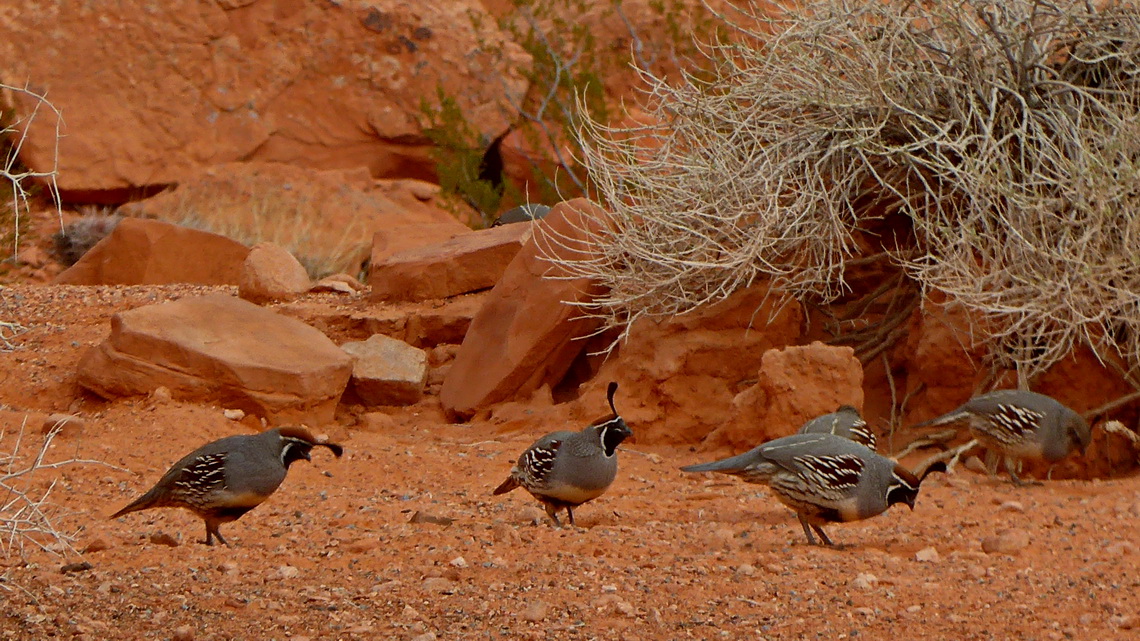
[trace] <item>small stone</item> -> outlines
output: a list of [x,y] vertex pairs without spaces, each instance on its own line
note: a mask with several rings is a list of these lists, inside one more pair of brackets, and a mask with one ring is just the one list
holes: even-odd
[[849,585],[854,588],[864,590],[873,589],[877,584],[878,580],[875,575],[868,573],[860,573],[851,581]]
[[856,607],[853,611],[858,614],[869,617],[874,616],[875,613],[873,609],[869,607]]
[[68,574],[84,572],[90,570],[94,567],[91,563],[84,561],[81,562],[71,563],[61,566],[60,572],[64,574]]
[[1007,511],[1021,513],[1025,513],[1025,507],[1020,501],[1009,500],[1001,503],[999,507],[999,511]]
[[467,568],[468,564],[464,557],[459,556],[449,561],[449,565],[450,565],[456,568]]
[[1110,625],[1125,630],[1133,630],[1136,626],[1136,621],[1135,617],[1128,615],[1112,615],[1109,620]]
[[922,607],[921,605],[916,604],[907,607],[906,612],[913,614],[921,611]]
[[929,547],[919,550],[915,555],[915,560],[924,563],[936,563],[940,561],[940,555],[934,547]]
[[69,414],[61,413],[54,413],[47,417],[42,425],[41,432],[44,434],[54,434],[59,437],[64,438],[68,438],[80,435],[87,429],[86,421],[80,417]]
[[297,567],[289,565],[283,565],[278,568],[276,572],[277,578],[288,580],[296,578],[300,575],[300,571]]
[[982,579],[987,576],[987,572],[986,568],[980,565],[972,564],[967,567],[967,573],[973,578],[978,579]]
[[193,627],[188,625],[184,625],[177,628],[173,631],[173,641],[193,641],[195,635]]
[[437,637],[433,632],[428,632],[412,637],[412,641],[436,641]]
[[95,553],[109,549],[111,547],[109,542],[102,538],[94,538],[88,542],[82,551],[84,554]]
[[983,551],[989,554],[1015,554],[1027,547],[1030,541],[1029,535],[1026,531],[1019,529],[1013,529],[1002,532],[995,536],[987,537],[981,543]]
[[531,601],[521,614],[521,616],[525,621],[536,622],[543,620],[547,615],[549,608],[547,604],[541,601]]
[[223,412],[223,416],[227,419],[233,421],[239,421],[244,418],[246,414],[243,410],[239,409],[225,409]]
[[150,397],[153,402],[157,404],[163,404],[170,403],[173,399],[171,391],[166,386],[159,386],[151,392]]
[[402,617],[408,620],[414,621],[421,620],[422,616],[417,610],[410,606],[406,605],[402,612]]
[[240,571],[240,566],[236,562],[230,561],[224,561],[218,565],[218,570],[224,574],[231,576],[237,575]]
[[601,589],[603,593],[610,594],[616,593],[618,590],[618,586],[610,584],[605,584],[607,585],[602,585]]
[[756,568],[749,564],[742,564],[736,568],[736,573],[742,576],[749,577],[753,576],[756,572]]
[[176,547],[180,545],[177,539],[171,535],[165,532],[156,532],[149,535],[149,541],[154,544],[172,547]]
[[969,456],[964,462],[964,467],[973,472],[980,474],[988,474],[988,470],[984,462],[978,456]]
[[422,585],[423,590],[427,592],[446,594],[450,594],[453,590],[453,582],[447,578],[441,577],[431,577],[424,579]]
[[441,516],[425,513],[417,510],[409,520],[410,523],[417,524],[432,524],[446,526],[451,524],[456,520],[450,517]]

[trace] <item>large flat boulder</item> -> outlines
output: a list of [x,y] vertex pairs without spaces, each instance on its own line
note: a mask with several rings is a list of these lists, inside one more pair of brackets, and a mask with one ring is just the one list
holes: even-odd
[[263,417],[271,424],[304,423],[315,425],[331,421],[335,408],[351,377],[353,360],[316,328],[229,295],[212,294],[123,311],[112,317],[110,337],[86,353],[79,364],[77,375],[79,385],[105,398],[147,394],[161,386],[169,389],[176,398],[214,403],[229,408],[238,408]]
[[601,210],[584,198],[558,204],[538,225],[547,226],[546,232],[560,236],[560,243],[541,246],[538,239],[544,232],[538,229],[515,256],[473,320],[456,357],[443,382],[440,397],[445,410],[452,418],[465,419],[495,403],[529,394],[544,384],[553,385],[560,381],[582,349],[585,341],[577,340],[594,332],[598,325],[595,319],[583,318],[581,310],[568,303],[590,301],[602,292],[599,285],[587,279],[552,279],[565,273],[543,257],[554,251],[565,259],[588,254],[590,245],[586,234],[601,224]]
[[499,281],[508,265],[531,234],[531,224],[519,224],[495,227],[453,236],[440,242],[409,249],[390,255],[380,263],[372,263],[370,281],[373,299],[386,301],[417,301],[446,298],[489,288]]
[[88,251],[73,265],[58,275],[54,282],[58,284],[87,285],[145,285],[183,283],[211,285],[233,285],[238,283],[249,248],[227,237],[155,220],[123,218],[111,233]]

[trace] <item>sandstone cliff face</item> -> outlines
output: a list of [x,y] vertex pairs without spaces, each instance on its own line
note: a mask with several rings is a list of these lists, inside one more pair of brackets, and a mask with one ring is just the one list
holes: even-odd
[[[236,160],[269,160],[320,168],[368,167],[374,176],[428,178],[434,175],[419,122],[421,99],[434,100],[440,87],[456,98],[470,123],[487,135],[503,131],[516,112],[503,95],[525,93],[528,55],[504,38],[478,1],[462,0],[435,3],[400,0],[337,2],[130,2],[99,4],[19,0],[8,4],[0,21],[0,82],[46,93],[62,115],[62,123],[48,112],[36,118],[22,154],[25,164],[41,169],[52,167],[57,124],[64,135],[59,144],[59,188],[74,196],[119,201],[127,191],[178,182],[200,167]],[[17,95],[16,116],[26,116],[36,105]]]

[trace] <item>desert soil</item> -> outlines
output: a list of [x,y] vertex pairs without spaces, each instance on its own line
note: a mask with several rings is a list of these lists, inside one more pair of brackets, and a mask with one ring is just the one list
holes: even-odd
[[[576,510],[577,528],[554,528],[524,491],[491,497],[519,452],[544,431],[575,426],[484,422],[448,424],[432,397],[411,408],[384,408],[390,419],[360,423],[352,411],[341,412],[338,423],[313,428],[347,448],[342,460],[319,448],[310,463],[297,463],[277,495],[222,531],[233,547],[204,546],[202,522],[183,510],[152,510],[108,521],[110,514],[149,487],[174,460],[208,440],[251,429],[222,415],[224,408],[154,397],[106,402],[80,393],[72,376],[82,352],[105,338],[114,312],[207,291],[190,287],[77,287],[19,284],[0,289],[0,320],[16,321],[27,330],[11,340],[19,349],[0,353],[1,452],[10,453],[25,419],[21,456],[36,450],[46,414],[72,411],[86,421],[53,441],[47,460],[90,459],[13,482],[34,492],[55,481],[50,497],[59,531],[75,534],[71,549],[12,548],[0,561],[0,639],[665,639],[1122,639],[1139,637],[1140,483],[1136,477],[1086,481],[1054,481],[1024,489],[965,470],[928,477],[913,513],[899,506],[879,518],[829,528],[840,550],[808,546],[794,516],[757,485],[679,472],[678,466],[729,454],[631,443],[622,446],[620,476],[608,494]],[[307,306],[352,311],[366,302],[314,294]],[[415,514],[449,520],[450,524],[411,521]]]

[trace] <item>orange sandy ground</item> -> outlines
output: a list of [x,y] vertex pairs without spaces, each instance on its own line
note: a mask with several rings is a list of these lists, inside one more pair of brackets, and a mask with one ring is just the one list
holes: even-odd
[[[627,444],[618,478],[608,495],[577,510],[579,528],[553,528],[525,491],[490,497],[520,451],[542,432],[569,426],[541,424],[507,434],[492,424],[448,425],[433,398],[413,408],[396,409],[385,432],[364,432],[337,424],[315,428],[348,449],[339,461],[318,448],[311,464],[300,462],[271,501],[222,529],[233,548],[203,546],[201,521],[180,510],[154,510],[107,521],[106,516],[149,487],[173,460],[208,440],[248,429],[223,417],[222,408],[150,399],[106,403],[80,394],[73,384],[73,369],[83,351],[106,336],[113,312],[201,291],[183,287],[74,288],[21,285],[0,290],[0,320],[18,321],[30,330],[14,339],[22,349],[0,353],[0,452],[10,452],[23,417],[30,417],[21,453],[38,445],[44,413],[71,410],[88,420],[83,430],[56,439],[48,460],[76,457],[106,462],[63,467],[51,495],[59,530],[76,533],[73,552],[56,555],[30,548],[0,559],[0,639],[679,639],[1140,639],[1137,585],[1140,480],[1052,481],[1023,489],[964,470],[929,477],[913,513],[899,506],[879,518],[829,528],[841,550],[807,546],[795,517],[761,487],[678,471],[678,466],[727,454]],[[1026,532],[1029,546],[1009,554],[985,554],[981,541],[1009,530]],[[408,522],[415,512],[455,519],[450,525]],[[62,573],[61,566],[82,561],[92,564],[87,571]],[[179,542],[174,548],[151,540],[163,532]],[[45,487],[49,474],[31,479],[32,489]]]

